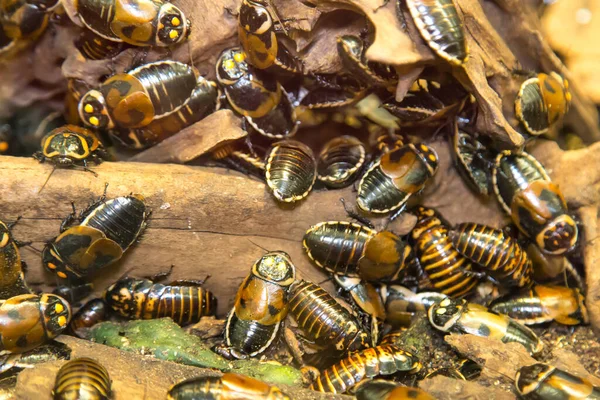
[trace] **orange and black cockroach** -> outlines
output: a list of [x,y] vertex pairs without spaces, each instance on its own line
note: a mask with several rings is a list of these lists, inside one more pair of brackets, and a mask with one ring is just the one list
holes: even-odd
[[339,394],[345,393],[354,387],[360,382],[365,379],[394,374],[398,372],[404,372],[410,374],[415,374],[420,372],[423,367],[417,358],[412,354],[401,349],[394,345],[383,345],[353,353],[346,358],[329,368],[324,370],[310,388],[319,392]]
[[111,380],[106,368],[97,361],[87,357],[82,357],[66,362],[60,369],[57,374],[53,391],[53,399],[58,400],[78,399],[101,400],[108,400],[111,396]]
[[145,0],[127,1],[105,0],[70,0],[62,2],[66,12],[74,23],[82,25],[100,37],[115,42],[123,42],[135,46],[171,46],[179,43],[186,39],[190,33],[191,23],[185,16],[181,9],[168,2],[160,0]]
[[220,91],[215,82],[199,76],[197,80],[197,85],[184,105],[180,109],[161,118],[157,118],[144,127],[131,129],[114,129],[109,131],[110,136],[118,141],[127,147],[135,149],[141,149],[149,147],[161,142],[167,138],[187,127],[199,121],[220,108]]
[[292,286],[290,294],[289,309],[299,326],[317,345],[327,349],[333,349],[341,354],[351,351],[355,351],[370,346],[370,334],[349,311],[337,302],[332,296],[319,286],[311,282],[305,281],[299,281]]
[[527,253],[532,262],[534,272],[533,277],[536,283],[562,283],[567,282],[567,279],[572,278],[577,287],[582,288],[585,286],[583,278],[571,261],[564,255],[554,255],[545,253],[534,243],[529,243],[526,248]]
[[14,239],[11,229],[16,223],[16,221],[10,224],[6,224],[0,220],[0,299],[7,299],[14,296],[33,293],[27,285],[24,278],[23,271],[24,262],[22,261],[19,248],[23,244]]
[[75,43],[75,45],[84,58],[91,60],[98,60],[112,58],[122,51],[124,47],[123,43],[110,40],[98,35],[92,31],[85,29]]
[[364,280],[359,277],[347,277],[340,275],[334,275],[333,277],[338,287],[345,293],[361,317],[365,317],[370,320],[370,325],[367,321],[363,324],[370,327],[370,332],[373,345],[377,344],[379,337],[379,324],[383,322],[386,318],[386,309],[381,295],[377,287],[373,284]]
[[282,251],[275,251],[264,254],[252,267],[251,272],[242,283],[237,293],[233,309],[229,313],[225,326],[225,346],[217,347],[217,351],[226,357],[243,358],[256,356],[268,349],[277,337],[283,322],[288,314],[289,306],[288,293],[292,284],[295,280],[295,268],[289,255]]
[[434,398],[426,392],[418,388],[399,385],[393,382],[382,380],[368,380],[362,382],[356,389],[355,395],[357,400],[434,400]]
[[179,62],[171,61],[158,61],[151,63],[145,64],[124,73],[114,75],[105,80],[100,86],[85,93],[79,101],[78,110],[80,117],[84,124],[96,129],[128,129],[144,127],[159,118],[163,118],[183,108],[189,100],[198,83],[199,73],[195,68]]
[[5,47],[10,47],[10,42],[25,40],[34,40],[42,34],[48,25],[52,11],[59,6],[60,1],[56,0],[3,0],[0,4],[0,26],[2,29],[2,34],[5,38]]
[[492,176],[493,185],[496,196],[503,209],[510,215],[513,222],[522,233],[538,245],[544,252],[552,254],[563,254],[571,250],[576,246],[578,238],[578,227],[573,218],[569,215],[566,202],[558,186],[552,182],[542,165],[532,156],[524,152],[516,152],[507,150],[500,153],[496,158]]
[[417,273],[421,279],[420,287],[425,290],[433,290],[455,298],[466,296],[474,290],[478,283],[478,279],[470,261],[455,249],[449,236],[449,226],[435,210],[423,207],[417,207],[413,212],[417,217],[417,223],[410,234],[415,254],[414,258],[417,269]]
[[34,348],[54,338],[63,332],[68,326],[71,316],[71,308],[68,302],[61,297],[51,294],[25,294],[12,297],[5,300],[0,300],[0,352],[7,353],[20,353]]
[[41,151],[34,153],[33,157],[42,162],[48,162],[58,167],[64,167],[83,166],[86,170],[89,162],[96,164],[100,163],[108,156],[101,141],[98,138],[96,134],[89,130],[75,125],[66,125],[55,129],[48,133],[42,140],[42,147]]
[[[453,65],[459,66],[464,64],[468,57],[468,48],[466,42],[463,24],[458,14],[453,0],[407,0],[405,3],[421,35],[429,47],[439,56]],[[403,20],[401,6],[401,0],[397,0],[397,10],[400,18]]]
[[380,288],[381,297],[384,303],[385,311],[385,322],[394,328],[409,327],[412,319],[415,314],[419,312],[426,312],[434,304],[444,299],[446,295],[436,292],[424,292],[416,293],[405,287],[398,285],[387,285]]
[[419,193],[438,170],[438,157],[434,150],[424,144],[419,144],[409,144],[386,153],[372,164],[363,176],[358,185],[357,206],[364,211],[374,213],[386,213],[396,210],[402,211],[411,195]]
[[298,201],[304,199],[310,192],[316,180],[317,174],[317,167],[314,155],[310,147],[300,142],[293,140],[285,140],[273,144],[267,152],[265,166],[265,179],[274,197],[279,201],[289,203]]
[[170,388],[167,395],[167,400],[190,400],[194,399],[215,400],[240,399],[267,400],[290,400],[289,396],[283,392],[277,387],[244,375],[232,373],[226,373],[219,377],[201,377],[191,378],[177,383]]
[[354,77],[350,75],[319,75],[314,82],[307,81],[307,88],[308,92],[301,97],[300,106],[312,111],[323,111],[342,110],[354,105],[364,98],[369,92],[368,88],[364,86]]
[[250,126],[260,134],[267,137],[279,139],[292,137],[296,132],[298,127],[296,114],[287,93],[275,78],[249,65],[246,60],[247,56],[242,49],[235,47],[224,50],[221,54],[216,65],[216,74],[218,83],[222,86],[229,105],[235,112],[241,115]]
[[569,109],[572,97],[569,88],[569,82],[556,72],[548,74],[542,73],[523,82],[517,95],[515,102],[515,114],[518,120],[521,122],[527,133],[534,136],[542,135],[548,132],[549,128],[562,119]]
[[532,330],[505,315],[495,313],[480,305],[468,302],[463,299],[453,299],[447,298],[433,305],[428,312],[429,321],[435,328],[444,332],[464,333],[473,335],[498,339],[505,343],[512,342],[520,343],[532,355],[539,354],[543,348],[543,343]]
[[587,309],[584,302],[584,299],[579,289],[556,286],[535,285],[531,288],[517,293],[513,293],[494,300],[489,306],[490,310],[498,313],[507,315],[513,319],[527,325],[544,323],[555,321],[562,324],[569,325],[587,324],[589,320]]
[[520,397],[527,400],[535,400],[542,399],[546,400],[579,399],[600,399],[600,388],[595,386],[588,380],[574,375],[566,371],[557,368],[548,364],[540,363],[521,367],[517,372],[515,379],[515,388]]
[[5,372],[14,368],[18,370],[25,368],[32,368],[37,365],[48,362],[60,360],[69,360],[71,355],[72,350],[65,344],[55,341],[52,341],[38,346],[22,353],[8,354],[0,356],[0,372],[3,377]]
[[79,217],[79,225],[68,227],[77,219],[75,210],[61,223],[61,234],[46,244],[42,253],[42,260],[45,268],[61,279],[73,283],[79,282],[83,278],[119,260],[127,249],[136,241],[146,227],[146,222],[150,214],[150,209],[145,204],[143,196],[135,194],[106,200],[105,193],[100,199],[81,213]]
[[217,300],[211,292],[201,287],[203,281],[177,281],[167,285],[156,283],[149,279],[142,279],[130,277],[125,277],[108,287],[103,296],[105,303],[109,309],[124,317],[131,319],[153,319],[169,317],[176,323],[180,325],[186,325],[198,322],[203,316],[214,316],[216,312]]
[[391,282],[398,281],[402,276],[412,258],[412,248],[400,237],[389,231],[376,231],[366,226],[355,223],[340,221],[328,221],[319,223],[311,227],[304,235],[303,246],[309,257],[316,265],[333,274],[353,277],[360,276],[366,280]]
[[247,62],[256,68],[263,70],[296,74],[302,74],[302,65],[277,38],[278,25],[274,21],[270,11],[273,7],[268,0],[243,0],[240,6],[238,17],[238,33],[240,42],[243,49],[247,56]]
[[398,80],[398,75],[396,71],[393,67],[382,63],[369,61],[365,54],[368,46],[360,37],[353,35],[344,35],[337,38],[337,44],[338,52],[345,68],[366,86],[371,87],[382,87],[394,93]]
[[485,273],[503,285],[510,286],[525,287],[531,285],[533,269],[531,261],[528,257],[526,252],[517,241],[508,235],[502,230],[493,228],[485,225],[472,223],[461,223],[451,229],[448,234],[455,249],[461,254],[485,269]]
[[85,303],[72,317],[69,327],[70,331],[78,337],[81,333],[78,331],[84,328],[90,328],[98,323],[102,322],[108,318],[108,307],[102,298],[95,298]]
[[318,157],[317,164],[317,176],[318,180],[327,186],[333,188],[342,188],[351,185],[361,171],[366,161],[366,149],[364,144],[359,140],[352,136],[345,135],[334,138],[326,143],[323,147]]

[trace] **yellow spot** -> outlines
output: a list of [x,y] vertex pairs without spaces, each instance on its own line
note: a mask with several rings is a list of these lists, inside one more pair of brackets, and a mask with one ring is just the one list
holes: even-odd
[[66,325],[67,321],[66,317],[64,316],[59,316],[57,320],[58,324],[62,327]]
[[49,269],[55,270],[57,268],[55,264],[51,263],[48,263],[47,266]]
[[439,314],[445,314],[447,310],[446,308],[438,308],[440,309],[436,310],[436,313]]
[[435,161],[437,160],[435,156],[432,154],[431,153],[428,157],[431,161]]
[[64,306],[61,304],[56,304],[55,307],[55,312],[60,313],[63,311],[64,311]]
[[4,152],[8,150],[9,146],[7,142],[3,141],[1,142],[0,143],[0,152]]
[[89,119],[89,123],[95,126],[98,126],[99,124],[99,119],[96,117],[94,116]]
[[88,113],[94,112],[92,111],[94,110],[92,105],[90,104],[86,104],[84,108],[84,111]]
[[244,61],[246,57],[245,53],[241,52],[239,52],[234,54],[234,60],[239,63]]
[[429,150],[426,145],[421,144],[420,147],[422,151],[429,151]]
[[66,279],[67,277],[67,275],[63,272],[59,271],[58,273],[57,271],[57,276],[61,278]]
[[179,26],[181,23],[180,19],[178,17],[174,17],[171,21],[171,24],[174,26]]
[[570,236],[569,232],[565,232],[564,235],[564,236],[568,238]]
[[169,32],[169,37],[172,39],[178,38],[179,34],[177,31],[173,30]]
[[233,60],[226,60],[224,63],[224,68],[227,70],[233,69],[235,66],[235,64]]
[[451,302],[449,298],[444,299],[441,303],[440,301],[440,306],[445,307],[447,307],[450,303]]

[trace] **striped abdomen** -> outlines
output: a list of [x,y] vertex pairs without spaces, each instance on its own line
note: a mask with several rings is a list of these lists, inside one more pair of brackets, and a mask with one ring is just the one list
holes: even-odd
[[358,190],[357,203],[358,207],[364,211],[378,213],[385,213],[399,208],[408,198],[412,194],[401,190],[396,187],[392,178],[383,171],[378,161],[377,163],[368,170],[363,176],[359,184]]
[[368,334],[362,330],[357,320],[327,292],[319,286],[313,283],[305,281],[301,281],[293,286],[290,298],[290,310],[298,324],[317,344],[325,346],[334,346],[339,351],[356,350],[368,346],[369,340]]
[[448,234],[448,230],[438,218],[427,219],[419,220],[413,230],[412,235],[415,242],[414,251],[423,271],[430,283],[430,288],[454,298],[465,296],[471,292],[478,283],[476,278],[464,273],[472,270],[472,266],[468,259],[461,255],[453,246]]
[[454,65],[461,65],[467,58],[468,54],[462,22],[458,16],[456,8],[452,0],[407,0],[407,5],[410,12],[420,33],[427,43],[438,55]]
[[53,391],[55,400],[79,399],[100,400],[109,398],[111,390],[111,381],[107,371],[103,366],[93,359],[84,357],[72,360],[63,365],[59,371],[56,378],[55,386]]
[[294,202],[302,199],[307,196],[314,184],[317,176],[316,163],[312,150],[304,144],[293,140],[287,140],[273,144],[268,154],[265,169],[265,175],[266,181],[273,194],[277,200],[285,202]]
[[183,63],[168,61],[162,61],[143,65],[127,73],[133,76],[141,83],[149,97],[154,108],[154,113],[156,117],[167,115],[177,110],[188,101],[197,84],[197,80],[196,71],[191,67]]
[[76,47],[86,59],[95,60],[99,60],[112,57],[119,53],[122,48],[122,44],[119,42],[111,41],[100,36],[89,30],[84,30],[84,31],[76,43]]
[[526,253],[514,239],[506,235],[503,231],[480,224],[470,223],[463,223],[458,225],[448,234],[456,250],[464,256],[487,269],[493,277],[511,286],[515,285],[521,287],[530,285],[532,281],[532,265]]
[[104,233],[107,237],[115,242],[125,251],[137,238],[144,226],[148,211],[143,201],[134,195],[130,196],[120,197],[106,201],[92,211],[84,220],[80,225],[94,228]]
[[105,38],[109,38],[119,42],[122,40],[112,32],[111,26],[116,12],[115,1],[111,0],[83,0],[77,2],[77,12],[80,19],[89,29]]
[[394,345],[383,345],[357,352],[322,372],[316,381],[309,387],[313,390],[321,392],[341,394],[346,392],[358,383],[366,378],[371,378],[382,375],[390,375],[399,372],[417,373],[422,367],[419,361],[411,354],[402,350]]
[[357,276],[359,264],[364,255],[367,242],[376,234],[374,230],[358,224],[340,221],[331,221],[317,224],[310,228],[306,233],[303,240],[303,245],[309,257],[319,266],[329,272],[349,276]]
[[209,291],[197,286],[173,286],[158,284],[154,284],[146,294],[145,300],[142,307],[141,319],[153,319],[165,317],[171,317],[178,325],[185,325],[197,322],[204,316],[210,315],[214,315],[216,311],[217,301],[213,294]]
[[97,298],[89,301],[78,310],[73,317],[70,323],[69,328],[75,335],[79,336],[77,331],[83,328],[89,328],[106,319],[108,310],[106,305],[102,299]]

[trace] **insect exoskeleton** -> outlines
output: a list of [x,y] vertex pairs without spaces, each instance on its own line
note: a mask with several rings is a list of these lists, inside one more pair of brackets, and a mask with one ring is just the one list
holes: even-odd
[[311,149],[306,145],[300,142],[292,140],[285,140],[273,144],[267,154],[265,166],[265,177],[267,184],[271,190],[273,195],[277,200],[288,203],[299,201],[306,197],[310,192],[316,180],[317,172],[316,160]]
[[71,318],[71,309],[69,303],[62,298],[52,294],[43,294],[39,295],[25,294],[12,297],[6,300],[0,300],[0,350],[10,353],[20,353],[34,348],[54,338],[63,332],[67,327]]
[[386,312],[384,302],[381,295],[376,286],[363,280],[359,277],[348,277],[341,275],[333,275],[334,279],[337,285],[343,290],[347,292],[356,306],[365,313],[370,315],[374,318],[383,321],[386,316]]
[[198,322],[203,316],[216,315],[217,300],[211,292],[199,286],[200,282],[185,281],[171,285],[156,283],[151,280],[126,277],[118,281],[107,289],[104,295],[104,301],[111,310],[124,317],[131,319],[153,319],[165,317],[169,317],[180,326]]
[[295,268],[289,255],[282,251],[274,251],[266,254],[254,264],[251,271],[239,288],[233,308],[230,312],[225,325],[225,342],[228,348],[221,351],[223,354],[237,358],[253,357],[262,353],[272,344],[279,332],[282,323],[287,315],[289,307],[288,292],[290,287],[295,280]]
[[399,385],[393,382],[382,380],[373,380],[369,381],[364,381],[356,387],[355,395],[357,400],[434,400],[434,398],[426,392],[418,388]]
[[528,400],[549,399],[547,400],[570,399],[593,399],[600,398],[600,388],[596,387],[589,380],[574,375],[568,372],[544,363],[537,363],[535,364],[521,367],[518,371],[515,377],[515,387],[517,392],[521,398]]
[[534,355],[540,353],[543,348],[543,343],[532,330],[504,315],[497,314],[480,305],[469,303],[463,299],[453,299],[447,298],[433,305],[428,312],[429,321],[435,328],[444,332],[466,333],[478,336],[495,338],[505,343],[512,342],[521,343],[529,353]]
[[435,210],[423,207],[418,207],[413,211],[417,217],[417,222],[411,233],[411,238],[415,254],[415,259],[419,274],[424,278],[420,284],[424,290],[432,289],[448,296],[457,298],[470,294],[476,287],[478,280],[472,273],[473,267],[470,261],[455,249],[448,234],[449,229],[447,224]]
[[246,53],[238,47],[223,50],[216,64],[216,72],[217,80],[223,88],[229,104],[234,111],[243,116],[250,126],[263,136],[280,139],[293,136],[296,132],[298,127],[296,114],[293,106],[287,94],[281,85],[271,76],[249,65],[246,61]]
[[339,221],[320,222],[312,227],[304,234],[303,245],[309,257],[315,264],[331,273],[352,277],[359,276],[370,281],[381,281],[392,282],[398,280],[412,258],[412,248],[398,236],[389,231],[378,232],[365,226],[354,223]]
[[487,148],[475,137],[462,130],[455,124],[453,140],[453,158],[458,171],[471,189],[476,193],[486,197],[491,194],[491,183],[492,179],[488,161],[491,157]]
[[[120,259],[124,253],[136,240],[144,230],[150,211],[144,202],[143,196],[135,194],[108,200],[103,198],[81,214],[83,219],[79,225],[68,228],[61,227],[62,233],[53,240],[46,244],[42,253],[42,260],[46,269],[55,274],[60,278],[75,282]],[[75,218],[73,213],[65,221],[63,225]]]
[[33,293],[25,282],[23,272],[23,264],[18,245],[20,244],[13,238],[10,226],[0,221],[0,299],[6,299],[17,295]]
[[377,62],[371,62],[366,57],[366,44],[360,37],[352,35],[343,35],[337,39],[338,52],[345,67],[357,78],[366,85],[372,87],[383,87],[394,92],[398,79],[398,75],[393,67]]
[[377,376],[391,375],[401,371],[410,374],[416,374],[422,369],[422,365],[415,356],[410,353],[405,351],[394,345],[383,345],[353,353],[333,366],[323,371],[310,388],[315,391],[339,394],[347,392],[364,379],[373,378]]
[[89,30],[84,30],[75,43],[75,45],[84,58],[91,60],[98,60],[111,58],[117,55],[124,47],[122,43],[109,40]]
[[[450,64],[459,66],[465,63],[468,57],[468,51],[462,22],[458,14],[453,0],[407,0],[406,4],[413,19],[422,37],[429,46],[436,54],[450,63]],[[400,6],[401,1],[397,0],[398,8],[398,12],[401,13]]]
[[34,158],[42,162],[49,162],[57,166],[64,167],[70,167],[76,165],[81,165],[87,167],[88,160],[99,165],[107,155],[102,144],[94,133],[87,129],[72,125],[66,125],[55,129],[47,134],[42,140],[41,144],[42,150],[34,154]]
[[84,304],[74,315],[69,326],[71,332],[78,336],[80,335],[79,329],[89,328],[100,322],[104,321],[107,317],[108,312],[106,304],[101,298],[95,298]]
[[448,234],[455,249],[470,260],[484,267],[486,272],[499,282],[511,286],[523,287],[532,285],[532,278],[533,268],[525,250],[520,246],[516,240],[507,235],[504,231],[480,224],[470,223],[463,223],[454,227]]
[[169,390],[167,396],[167,400],[181,400],[204,399],[216,400],[239,399],[270,400],[290,400],[290,397],[275,386],[267,384],[263,382],[247,376],[233,373],[226,373],[219,377],[199,377],[187,379],[172,386]]
[[168,2],[160,0],[138,0],[134,2],[121,2],[114,0],[69,0],[62,2],[67,13],[73,22],[84,26],[102,38],[116,42],[124,42],[136,46],[171,46],[181,42],[187,38],[190,32],[191,24],[186,18],[181,9]]
[[574,248],[578,239],[578,228],[576,223],[568,213],[566,202],[558,186],[552,183],[543,166],[532,156],[524,152],[518,153],[507,150],[498,154],[493,171],[493,185],[498,200],[505,211],[511,216],[512,220],[522,233],[531,239],[544,251],[551,254],[562,254]]
[[[10,370],[14,368],[18,370],[25,368],[32,368],[39,364],[60,360],[69,360],[72,352],[71,348],[62,343],[54,341],[38,346],[33,349],[20,353],[3,355],[1,358],[0,373],[3,373]],[[4,377],[1,383],[0,387],[4,386]],[[8,374],[3,374],[3,377],[7,375]]]
[[409,144],[385,154],[370,167],[363,176],[358,187],[357,205],[363,211],[375,213],[386,213],[404,206],[411,195],[415,194],[422,190],[427,182],[436,174],[438,166],[438,157],[433,149],[423,144]]
[[84,94],[79,102],[78,110],[80,117],[84,124],[96,129],[135,128],[143,127],[149,124],[154,120],[176,112],[186,105],[198,83],[199,72],[194,68],[181,62],[169,61],[158,61],[151,63],[145,64],[127,72],[111,76],[96,89],[91,90]]
[[14,41],[26,39],[34,40],[47,28],[51,12],[61,3],[57,0],[3,0],[0,4],[0,26],[3,36],[6,35],[6,43],[10,40]]
[[549,74],[541,73],[536,76],[525,81],[521,86],[515,101],[515,113],[517,118],[523,125],[528,133],[535,136],[547,133],[550,127],[562,119],[569,109],[572,97],[569,88],[568,81],[555,72]]
[[395,328],[402,327],[409,327],[413,316],[418,312],[426,312],[431,306],[447,297],[447,296],[441,293],[433,292],[427,292],[415,293],[407,288],[399,285],[388,285],[380,289],[381,295],[384,302],[386,315],[385,322],[391,325]]
[[370,335],[361,326],[356,318],[345,308],[338,303],[332,296],[319,286],[311,282],[299,281],[292,286],[290,295],[289,306],[291,312],[298,325],[302,329],[314,340],[316,344],[342,353],[359,350],[370,345]]
[[355,137],[346,135],[334,138],[326,143],[319,154],[317,166],[318,177],[319,181],[332,188],[342,188],[352,184],[361,170],[365,163],[366,157],[366,150],[364,144]]
[[553,320],[566,325],[576,325],[589,322],[589,318],[582,294],[577,288],[571,288],[556,286],[535,285],[530,289],[525,290],[496,299],[490,304],[490,310],[498,313],[505,314],[514,319],[524,324],[537,324],[549,322]]
[[57,374],[55,384],[53,391],[53,399],[58,400],[81,399],[98,400],[108,400],[111,396],[111,380],[106,368],[97,361],[87,357],[82,357],[66,362],[60,369]]
[[273,69],[279,72],[296,73],[302,73],[301,65],[296,58],[291,55],[285,46],[278,42],[276,34],[275,24],[269,10],[269,5],[266,1],[258,0],[243,0],[239,9],[238,26],[238,34],[241,45],[248,57],[248,62],[253,66],[260,69]]
[[184,106],[174,113],[169,114],[164,117],[155,119],[147,125],[141,128],[129,129],[115,129],[108,131],[111,136],[127,147],[135,149],[141,149],[149,147],[159,143],[175,134],[199,121],[220,108],[220,91],[215,82],[206,79],[200,76],[197,80],[197,85]]

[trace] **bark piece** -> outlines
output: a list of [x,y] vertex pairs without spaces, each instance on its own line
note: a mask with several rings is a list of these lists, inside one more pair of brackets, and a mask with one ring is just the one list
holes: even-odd
[[[182,380],[198,376],[219,376],[218,371],[182,365],[120,350],[99,344],[62,335],[59,340],[69,346],[72,350],[71,358],[89,357],[98,361],[107,369],[112,381],[113,399],[118,400],[143,398],[149,400],[165,400],[168,389],[174,384]],[[57,372],[65,362],[61,361],[41,364],[31,369],[24,370],[17,379],[16,398],[21,399],[33,399],[48,400],[52,398],[51,394]],[[295,399],[309,400],[331,398],[305,389],[281,386],[281,389],[285,391]],[[338,399],[349,398],[346,396],[337,396]]]
[[507,392],[499,388],[489,387],[483,386],[475,382],[458,380],[442,376],[437,376],[433,378],[424,380],[419,383],[419,387],[429,393],[435,398],[439,400],[510,400],[517,399],[515,395]]
[[129,161],[184,164],[193,160],[221,145],[237,140],[246,136],[248,133],[241,128],[241,121],[231,110],[220,110],[208,116],[202,120],[182,130],[173,136],[154,146],[132,157]]

